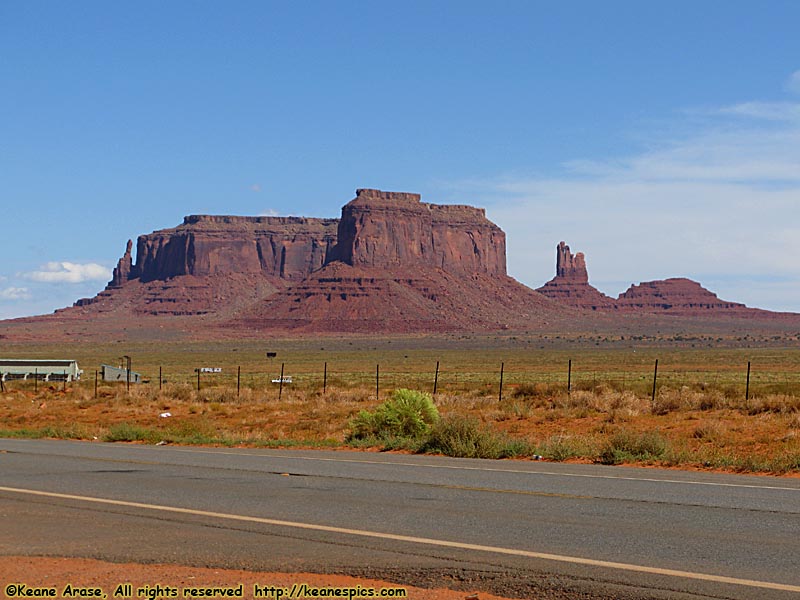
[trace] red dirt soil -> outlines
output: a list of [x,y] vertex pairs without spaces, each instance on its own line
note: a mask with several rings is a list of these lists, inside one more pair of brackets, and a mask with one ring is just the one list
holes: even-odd
[[402,588],[406,590],[406,598],[417,600],[507,600],[501,597],[482,592],[478,593],[440,589],[425,589],[381,581],[337,575],[300,573],[273,573],[166,565],[117,564],[90,559],[10,556],[0,560],[0,582],[6,597],[11,597],[5,588],[10,584],[25,584],[30,588],[41,587],[48,588],[55,587],[59,598],[67,584],[82,587],[100,587],[111,599],[117,584],[132,583],[135,597],[137,587],[158,585],[176,587],[180,598],[184,588],[231,587],[243,584],[243,598],[253,598],[253,585],[272,587],[276,586],[291,589],[294,584],[306,584],[310,587],[324,588]]

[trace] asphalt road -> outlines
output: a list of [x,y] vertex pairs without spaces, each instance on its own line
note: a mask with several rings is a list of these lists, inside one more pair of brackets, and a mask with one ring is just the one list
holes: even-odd
[[5,439],[0,440],[0,555],[80,556],[116,561],[161,562],[248,569],[329,572],[371,576],[416,585],[451,585],[461,579],[473,587],[525,598],[800,598],[800,479],[738,476],[675,471],[511,461],[471,460],[375,453],[199,448]]

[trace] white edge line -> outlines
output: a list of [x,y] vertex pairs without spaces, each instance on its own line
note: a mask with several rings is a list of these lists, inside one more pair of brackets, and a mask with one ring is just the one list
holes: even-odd
[[770,582],[737,578],[701,573],[645,566],[514,549],[386,533],[297,522],[160,505],[41,491],[0,486],[0,491],[6,492],[135,508],[262,524],[397,541],[523,557],[665,576],[684,578],[703,581],[783,591],[800,592],[800,586]]
[[567,473],[562,473],[546,471],[535,471],[516,469],[446,465],[436,465],[388,461],[375,461],[356,459],[347,459],[316,457],[288,456],[242,452],[198,450],[172,447],[172,451],[199,454],[247,456],[293,460],[351,463],[362,464],[415,467],[416,468],[445,469],[468,471],[478,471],[549,476],[620,480],[705,486],[775,490],[800,492],[800,488],[776,486],[765,486],[750,484],[693,481],[666,479],[631,477],[625,476]]

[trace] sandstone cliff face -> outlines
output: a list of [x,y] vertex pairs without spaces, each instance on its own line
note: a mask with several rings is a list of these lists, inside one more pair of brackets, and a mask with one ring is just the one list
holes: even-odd
[[140,236],[137,241],[136,263],[132,264],[130,243],[119,263],[109,287],[119,287],[132,279],[148,282],[186,275],[205,276],[233,273],[258,274],[289,281],[299,281],[333,261],[340,261],[353,266],[383,267],[424,265],[455,273],[481,272],[492,275],[506,275],[505,234],[486,218],[484,210],[467,206],[451,206],[422,203],[418,194],[383,192],[379,190],[361,189],[354,200],[342,208],[342,219],[319,219],[295,217],[246,217],[195,215],[186,217],[182,225]]
[[584,254],[580,252],[573,255],[565,242],[561,240],[556,249],[556,276],[536,291],[567,306],[595,310],[613,310],[616,302],[610,297],[603,294],[588,283],[588,274]]
[[291,280],[301,279],[323,265],[329,248],[335,242],[338,220],[289,217],[243,217],[194,215],[185,218],[183,225],[173,229],[163,230],[139,237],[137,244],[137,260],[131,274],[144,282],[184,275],[206,276],[232,273],[261,274],[276,278]]
[[451,273],[465,273],[480,272],[492,275],[506,275],[505,235],[495,224],[486,219],[484,210],[467,206],[434,205],[421,202],[418,194],[387,192],[371,189],[359,189],[355,199],[343,207],[338,230],[338,242],[330,258],[352,266],[389,268],[404,265],[408,266],[421,265],[438,268]]

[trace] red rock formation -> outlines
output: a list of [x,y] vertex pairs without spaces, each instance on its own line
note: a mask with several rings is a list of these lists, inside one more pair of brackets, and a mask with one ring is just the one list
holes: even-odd
[[569,247],[562,240],[557,247],[556,266],[556,278],[563,280],[568,280],[577,283],[588,283],[588,275],[584,255],[581,251],[575,255],[571,253]]
[[112,279],[107,288],[117,288],[121,287],[130,279],[132,268],[132,257],[131,253],[132,247],[132,240],[128,240],[125,252],[118,262],[118,263],[113,272]]
[[177,316],[187,331],[218,328],[225,335],[281,330],[316,332],[406,333],[410,332],[527,330],[559,322],[569,327],[592,327],[599,320],[631,319],[634,313],[653,323],[656,314],[692,317],[773,318],[768,313],[721,300],[695,282],[683,278],[634,285],[615,301],[590,285],[583,253],[573,254],[563,241],[557,247],[555,277],[535,292],[506,275],[505,235],[480,209],[467,206],[445,206],[423,203],[417,194],[360,189],[353,200],[342,208],[342,219],[210,216],[188,216],[180,226],[139,236],[135,265],[130,241],[107,288],[94,298],[80,301],[56,315],[65,322],[87,323],[106,332],[118,330],[123,322],[143,327],[150,317],[161,324]]
[[238,317],[238,324],[248,329],[286,329],[312,332],[335,331],[367,333],[390,332],[396,333],[522,329],[543,321],[570,317],[570,310],[560,309],[550,301],[508,276],[492,276],[478,272],[468,275],[451,273],[427,266],[420,266],[414,269],[357,267],[336,260],[300,283],[290,285]]
[[686,278],[670,278],[670,279],[645,282],[638,285],[633,285],[625,292],[620,295],[617,301],[617,305],[620,310],[635,311],[662,312],[691,316],[715,313],[740,313],[752,310],[747,308],[744,304],[720,300],[717,295],[704,288],[698,283]]
[[547,315],[553,316],[557,309],[550,302],[506,275],[504,232],[486,218],[484,210],[466,206],[445,206],[422,203],[418,194],[386,192],[370,189],[359,189],[354,200],[343,207],[337,243],[324,267],[301,282],[290,286],[248,312],[244,320],[248,327],[272,329],[277,327],[315,331],[397,332],[501,329],[518,327]]
[[585,309],[609,311],[618,310],[628,312],[672,314],[686,316],[717,316],[721,315],[742,316],[749,311],[753,311],[742,304],[720,300],[716,295],[689,279],[679,278],[647,282],[632,286],[615,300],[603,294],[589,284],[585,259],[583,253],[572,254],[568,246],[562,241],[556,248],[556,276],[536,291],[565,305]]
[[[302,279],[323,265],[330,247],[335,243],[338,220],[295,217],[250,217],[193,215],[185,218],[182,225],[138,237],[136,263],[132,265],[130,241],[106,289],[95,297],[78,300],[75,305],[82,308],[102,302],[104,311],[121,304],[126,305],[137,315],[157,314],[194,315],[226,313],[226,307],[216,305],[222,301],[238,305],[238,298],[260,299],[266,292],[273,293],[286,282]],[[128,291],[132,283],[145,284],[137,287],[133,297]]]
[[358,189],[356,198],[343,207],[338,230],[338,242],[330,258],[354,266],[387,267],[423,265],[454,273],[482,272],[493,275],[506,275],[505,235],[495,224],[486,219],[484,210],[467,206],[452,206],[421,203],[419,194],[388,192],[371,189]]
[[360,188],[352,201],[342,208],[342,220],[268,217],[188,216],[180,226],[138,237],[136,263],[131,265],[130,244],[106,290],[91,299],[78,300],[75,308],[92,313],[223,318],[232,326],[341,331],[437,331],[523,327],[528,321],[556,313],[557,306],[506,275],[505,235],[479,208],[422,203],[419,195]]
[[294,217],[246,217],[193,215],[185,218],[181,226],[140,236],[137,243],[137,260],[132,273],[143,282],[161,280],[181,275],[205,276],[232,273],[260,274],[275,278],[294,280],[301,279],[322,266],[330,246],[335,243],[338,220]]
[[613,299],[603,294],[588,283],[588,275],[584,255],[581,251],[574,256],[565,242],[561,241],[558,245],[556,251],[556,276],[536,291],[563,304],[574,307],[595,310],[612,310],[616,307]]

